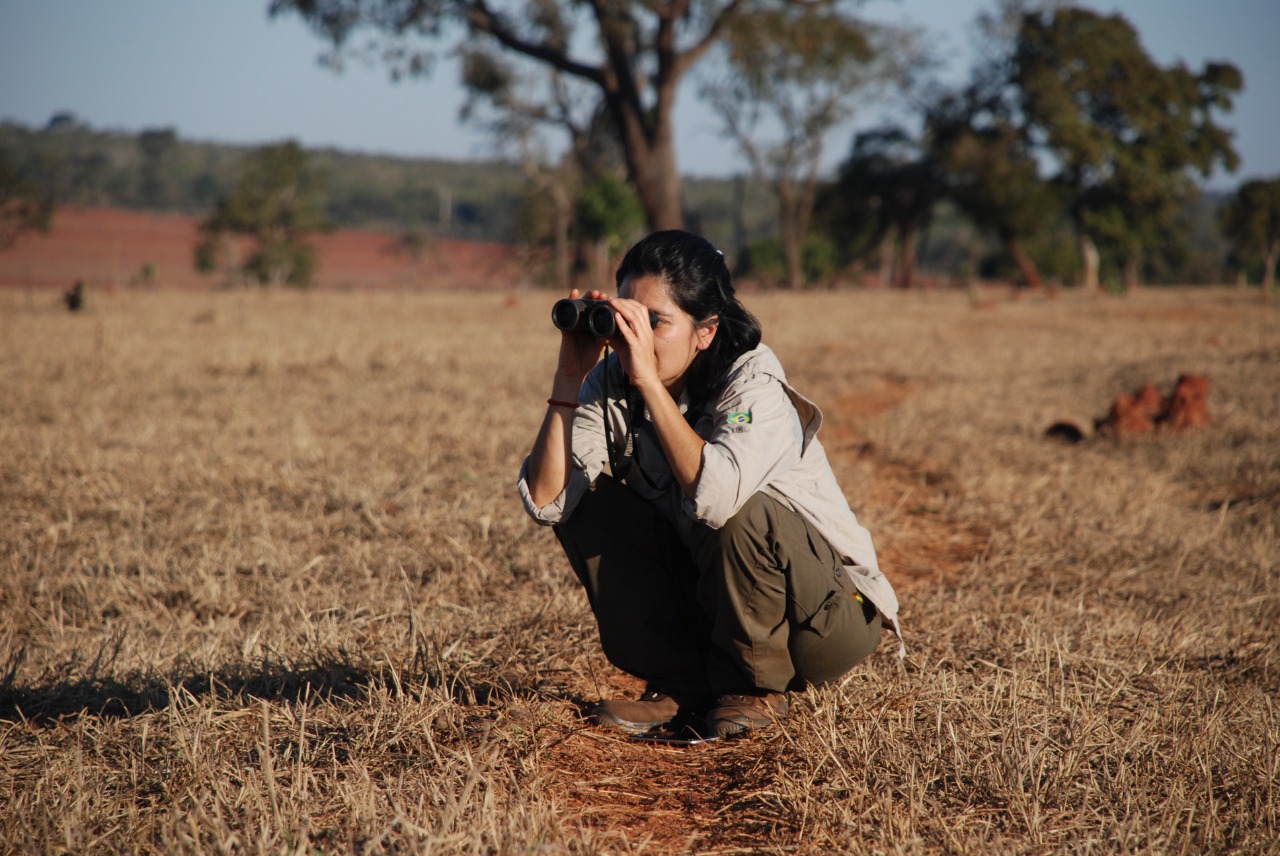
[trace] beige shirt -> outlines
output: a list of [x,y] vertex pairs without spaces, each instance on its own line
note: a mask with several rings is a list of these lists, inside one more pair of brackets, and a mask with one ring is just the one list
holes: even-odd
[[[790,386],[773,350],[762,344],[733,363],[726,386],[717,399],[696,416],[693,429],[705,442],[695,496],[686,497],[673,477],[645,410],[639,430],[632,435],[624,393],[626,380],[615,355],[594,367],[582,386],[573,426],[573,464],[567,486],[553,501],[540,508],[533,503],[527,483],[528,459],[522,467],[517,487],[529,515],[540,524],[552,525],[568,517],[596,477],[610,465],[604,419],[608,418],[615,454],[631,488],[662,510],[686,537],[694,520],[720,529],[756,491],[763,491],[803,516],[824,536],[849,570],[858,590],[878,609],[885,624],[901,638],[898,622],[898,602],[894,590],[880,570],[870,534],[857,520],[838,484],[817,434],[823,420],[820,408]],[[681,411],[688,413],[689,402],[681,399]]]

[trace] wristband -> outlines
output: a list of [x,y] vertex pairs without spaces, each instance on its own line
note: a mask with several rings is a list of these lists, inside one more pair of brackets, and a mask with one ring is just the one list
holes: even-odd
[[576,409],[580,406],[578,403],[558,400],[551,398],[547,399],[547,404],[552,406],[572,409]]

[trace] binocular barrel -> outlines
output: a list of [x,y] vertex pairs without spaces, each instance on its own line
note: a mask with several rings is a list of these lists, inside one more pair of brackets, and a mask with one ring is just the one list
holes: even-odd
[[[605,300],[572,299],[566,298],[558,301],[554,304],[551,312],[553,324],[560,330],[578,333],[584,333],[599,338],[607,338],[613,336],[617,331],[614,309]],[[650,327],[656,326],[657,320],[656,313],[649,311]]]

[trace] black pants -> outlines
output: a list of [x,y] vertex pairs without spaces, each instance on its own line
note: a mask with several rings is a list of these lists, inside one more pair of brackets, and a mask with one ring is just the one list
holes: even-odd
[[687,547],[671,524],[656,508],[610,477],[601,475],[568,520],[554,527],[572,566],[584,586],[598,623],[604,654],[616,667],[652,683],[683,693],[716,693],[755,689],[780,692],[828,682],[843,676],[876,648],[882,620],[868,602],[864,603],[831,547],[804,518],[764,494],[755,494],[721,530],[697,525]]

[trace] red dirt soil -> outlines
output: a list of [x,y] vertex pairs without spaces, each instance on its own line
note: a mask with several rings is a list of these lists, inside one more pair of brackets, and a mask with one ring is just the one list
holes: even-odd
[[[194,269],[194,249],[198,240],[198,220],[188,216],[113,209],[63,207],[56,211],[51,232],[24,235],[11,250],[0,253],[0,286],[67,290],[79,279],[89,290],[155,286],[167,289],[202,289],[216,287],[224,281],[221,274],[203,275]],[[444,240],[426,250],[418,263],[392,249],[395,235],[383,231],[343,229],[316,237],[320,260],[315,285],[322,289],[349,288],[500,289],[517,283],[520,273],[516,248],[496,243]],[[155,270],[149,283],[142,274],[148,264]]]

